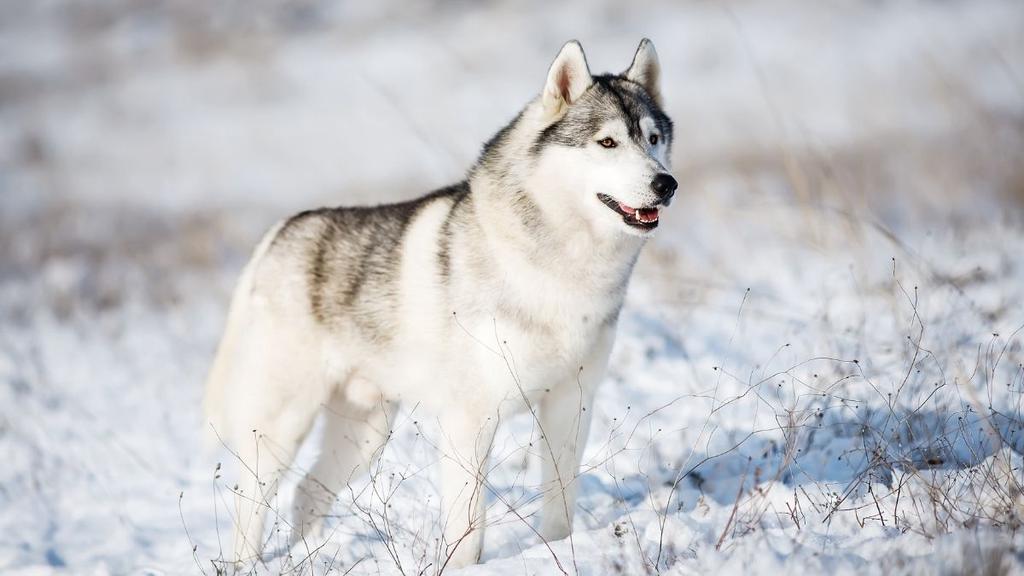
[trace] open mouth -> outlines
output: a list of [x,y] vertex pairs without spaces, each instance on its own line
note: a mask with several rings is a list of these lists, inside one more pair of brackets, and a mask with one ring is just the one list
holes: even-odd
[[658,206],[648,207],[634,208],[616,200],[607,195],[598,192],[597,197],[607,207],[622,216],[623,220],[627,225],[643,230],[652,230],[658,226],[659,218],[659,210]]

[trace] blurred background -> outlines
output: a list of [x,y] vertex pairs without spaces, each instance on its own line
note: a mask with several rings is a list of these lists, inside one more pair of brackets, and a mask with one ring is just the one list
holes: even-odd
[[[711,368],[730,364],[739,375],[771,362],[784,344],[793,363],[820,355],[860,359],[883,380],[897,380],[906,367],[905,328],[915,314],[927,319],[938,371],[970,374],[970,354],[996,334],[1005,339],[1020,323],[1024,281],[1024,4],[1018,0],[574,2],[338,2],[316,1],[11,0],[0,2],[0,454],[0,569],[39,565],[53,571],[103,567],[117,573],[191,559],[181,526],[187,518],[199,543],[217,527],[208,493],[177,508],[178,495],[209,485],[210,470],[199,456],[198,429],[201,386],[235,277],[263,230],[291,212],[323,205],[372,204],[414,197],[462,178],[484,143],[540,91],[551,59],[567,39],[581,39],[593,72],[625,70],[641,37],[652,38],[660,55],[667,108],[676,125],[673,162],[681,193],[638,269],[611,380],[635,391],[610,393],[614,402],[641,403],[706,388]],[[659,378],[641,385],[625,377],[646,354]],[[908,308],[893,280],[922,289],[919,311]],[[1006,353],[1020,359],[1020,340],[1008,339]],[[686,415],[665,416],[682,429]]]

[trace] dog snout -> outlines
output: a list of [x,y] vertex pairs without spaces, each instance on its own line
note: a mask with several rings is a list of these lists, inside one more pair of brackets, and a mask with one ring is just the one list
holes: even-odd
[[651,187],[660,200],[667,203],[673,196],[678,186],[677,182],[670,174],[664,173],[660,173],[652,180]]

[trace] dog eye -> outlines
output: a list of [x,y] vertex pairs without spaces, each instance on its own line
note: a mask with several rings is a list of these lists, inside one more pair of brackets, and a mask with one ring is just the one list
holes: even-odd
[[651,134],[649,138],[649,141],[651,145],[657,145],[659,141],[659,136],[656,134]]
[[606,137],[598,142],[602,147],[607,148],[613,148],[617,146],[617,142],[613,139],[609,137]]

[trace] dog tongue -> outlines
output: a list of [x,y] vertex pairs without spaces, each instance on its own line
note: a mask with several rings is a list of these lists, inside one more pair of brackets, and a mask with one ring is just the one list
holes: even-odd
[[632,215],[637,211],[633,208],[621,202],[619,202],[618,206],[622,211]]

